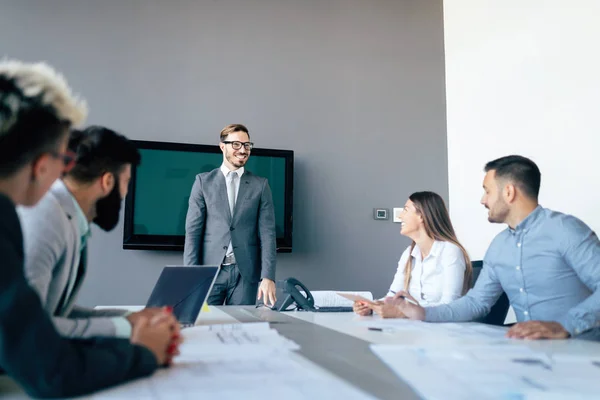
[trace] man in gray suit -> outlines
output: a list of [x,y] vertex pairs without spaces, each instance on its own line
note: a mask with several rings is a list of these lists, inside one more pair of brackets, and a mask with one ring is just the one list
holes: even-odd
[[122,199],[126,196],[131,175],[131,165],[140,163],[140,154],[131,142],[123,136],[103,127],[92,126],[83,131],[72,131],[69,144],[73,160],[78,159],[62,180],[57,180],[36,207],[19,209],[23,229],[26,259],[24,272],[29,283],[38,293],[46,310],[53,318],[54,324],[63,336],[78,338],[97,336],[113,336],[129,338],[134,324],[141,316],[152,317],[161,309],[147,309],[137,313],[128,313],[122,310],[96,310],[76,306],[76,299],[86,273],[86,250],[92,221],[106,232],[112,230],[118,223]]
[[186,221],[186,230],[184,256],[184,265],[222,265],[208,300],[209,305],[248,305],[256,303],[257,295],[266,305],[274,305],[276,300],[275,289],[276,243],[275,218],[271,191],[267,179],[253,175],[244,168],[253,146],[247,128],[239,123],[226,126],[221,132],[219,145],[223,155],[223,163],[221,167],[205,173],[198,174],[192,187]]

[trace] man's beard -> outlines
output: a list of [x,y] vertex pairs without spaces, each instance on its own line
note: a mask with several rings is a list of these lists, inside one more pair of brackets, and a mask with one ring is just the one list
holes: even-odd
[[[490,212],[488,216],[488,221],[491,223],[504,223],[509,213],[509,209],[506,203],[502,202],[501,204],[497,204],[494,213]],[[493,210],[489,209],[487,210],[491,211]]]
[[240,168],[244,166],[248,159],[248,155],[246,153],[246,157],[244,160],[240,160],[235,156],[235,152],[232,151],[231,153],[227,152],[227,159],[231,165],[236,166],[234,167]]
[[110,193],[106,197],[99,199],[96,203],[96,216],[93,221],[97,225],[103,230],[108,232],[115,228],[118,223],[122,199],[120,194],[118,181],[115,179],[115,185]]

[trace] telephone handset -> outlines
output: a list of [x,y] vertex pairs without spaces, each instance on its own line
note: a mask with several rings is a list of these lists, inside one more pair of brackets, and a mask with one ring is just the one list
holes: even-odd
[[[315,311],[314,300],[312,295],[305,285],[295,278],[291,277],[277,283],[283,290],[284,296],[284,300],[280,305],[276,305],[276,309],[279,311],[289,311],[294,310]],[[297,288],[299,287],[304,293],[304,294]],[[295,303],[295,308],[291,307]]]

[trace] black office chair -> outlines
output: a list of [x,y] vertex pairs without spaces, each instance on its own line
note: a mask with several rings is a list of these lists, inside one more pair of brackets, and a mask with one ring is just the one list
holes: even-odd
[[[507,295],[503,292],[499,299],[497,301],[492,307],[488,315],[485,316],[476,320],[476,322],[481,322],[487,324],[499,326],[503,326],[509,309],[510,304]],[[473,287],[483,267],[483,261],[472,261],[472,268],[473,270],[471,287]]]

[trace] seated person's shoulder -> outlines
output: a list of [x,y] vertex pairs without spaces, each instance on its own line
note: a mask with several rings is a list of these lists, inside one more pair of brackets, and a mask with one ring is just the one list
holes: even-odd
[[559,228],[555,230],[557,234],[575,234],[575,235],[584,233],[587,234],[591,232],[591,228],[581,220],[573,215],[565,214],[560,212],[549,210],[545,210],[547,214],[548,229]]
[[56,198],[47,194],[34,207],[25,207],[21,206],[17,207],[19,216],[24,233],[27,234],[27,230],[33,230],[38,233],[38,236],[50,235],[65,239],[64,235],[60,234],[69,228],[69,219]]
[[582,243],[591,237],[596,237],[596,235],[588,225],[578,218],[572,215],[565,214],[558,212],[548,210],[548,224],[544,229],[553,236],[553,240],[560,244],[564,251],[574,246]]
[[453,243],[447,241],[443,241],[439,243],[443,244],[442,245],[442,251],[447,254],[457,255],[460,254],[462,255],[462,251],[460,247],[457,245]]

